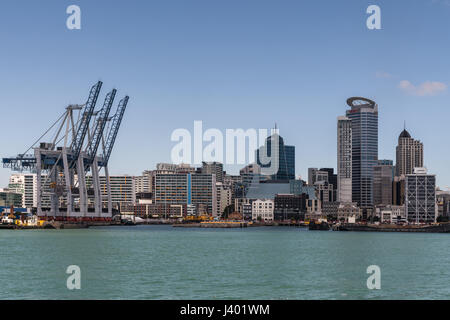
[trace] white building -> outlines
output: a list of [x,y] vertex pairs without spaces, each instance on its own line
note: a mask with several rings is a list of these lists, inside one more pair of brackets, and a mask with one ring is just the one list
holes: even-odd
[[405,223],[407,222],[407,218],[404,206],[399,206],[389,205],[382,209],[381,210],[381,221],[382,223],[386,223],[395,224],[403,222]]
[[8,189],[16,193],[22,194],[22,207],[27,208],[37,207],[37,178],[36,174],[11,174],[9,181]]
[[259,199],[252,202],[252,220],[259,220],[259,217],[262,221],[266,222],[270,222],[274,220],[274,200],[265,200]]
[[232,192],[231,187],[227,186],[220,182],[216,182],[217,206],[217,213],[220,217],[224,211],[226,207],[232,204]]

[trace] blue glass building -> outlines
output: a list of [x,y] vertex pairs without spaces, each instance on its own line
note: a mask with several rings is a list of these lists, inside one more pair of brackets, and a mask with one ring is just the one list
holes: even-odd
[[364,98],[358,97],[348,98],[347,103],[352,109],[346,111],[346,116],[351,119],[352,127],[352,200],[358,204],[363,210],[373,207],[373,167],[378,164],[378,106],[374,101]]
[[261,173],[264,174],[264,168],[269,168],[273,164],[270,162],[266,164],[265,161],[261,161],[261,157],[266,156],[272,159],[272,143],[277,140],[278,144],[278,148],[275,148],[273,158],[277,159],[278,165],[278,172],[270,174],[270,180],[291,180],[295,179],[295,146],[289,146],[284,144],[283,138],[276,133],[275,133],[266,139],[265,145],[260,148],[256,151],[256,155],[257,163],[261,168]]

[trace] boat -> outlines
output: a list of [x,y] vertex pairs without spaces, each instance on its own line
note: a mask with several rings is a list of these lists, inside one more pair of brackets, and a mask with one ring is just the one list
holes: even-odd
[[317,222],[319,221],[311,221],[308,226],[309,230],[320,231],[329,231],[330,229],[330,225],[325,221]]

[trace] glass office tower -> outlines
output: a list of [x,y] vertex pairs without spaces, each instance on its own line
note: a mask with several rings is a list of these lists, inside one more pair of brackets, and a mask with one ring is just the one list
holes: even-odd
[[[285,145],[282,137],[277,134],[279,133],[275,133],[266,139],[265,143],[266,144],[256,151],[257,164],[262,168],[261,172],[264,173],[264,168],[269,167],[270,163],[267,165],[263,164],[264,162],[259,159],[263,156],[273,157],[278,160],[278,170],[276,174],[269,175],[271,180],[291,180],[295,179],[295,146],[291,146]],[[274,150],[274,154],[272,155],[272,141],[278,141],[278,146],[277,150]]]
[[347,100],[347,104],[352,108],[346,111],[346,116],[352,121],[352,200],[358,204],[363,210],[364,213],[368,209],[373,207],[373,168],[377,165],[378,159],[378,105],[373,101],[365,98],[357,97],[352,97]]

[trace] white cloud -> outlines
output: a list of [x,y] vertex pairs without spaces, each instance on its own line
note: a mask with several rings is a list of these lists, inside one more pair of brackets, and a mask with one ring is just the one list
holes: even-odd
[[417,86],[413,84],[407,80],[402,80],[399,84],[399,88],[408,93],[413,95],[420,96],[433,96],[443,92],[447,90],[447,85],[443,83],[435,81],[427,81]]

